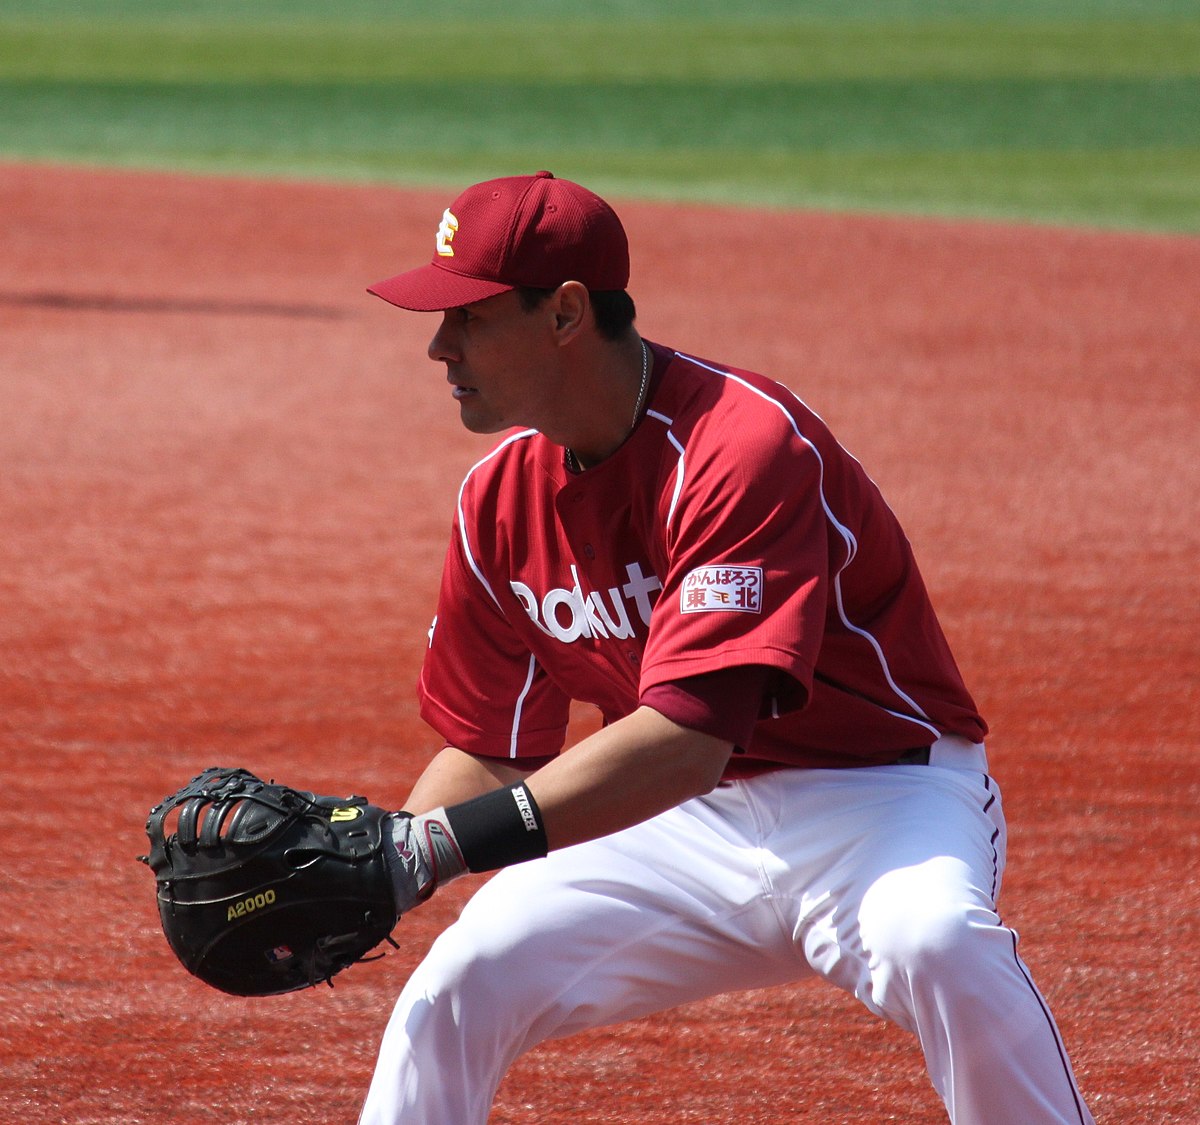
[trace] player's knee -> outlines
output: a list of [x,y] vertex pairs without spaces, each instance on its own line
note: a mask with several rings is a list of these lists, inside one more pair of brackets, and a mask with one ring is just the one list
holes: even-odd
[[502,1001],[510,980],[509,975],[500,970],[501,952],[489,948],[486,935],[479,935],[460,925],[454,925],[443,932],[431,948],[419,970],[427,993],[432,996],[450,995],[458,998],[456,1005],[463,1002],[486,1005]]
[[522,958],[511,949],[499,946],[487,935],[458,924],[444,930],[410,980],[414,1018],[441,1026],[442,1032],[468,1042],[523,1040],[540,1006],[538,977],[533,968],[522,969]]
[[864,935],[864,944],[873,962],[885,963],[910,978],[937,971],[946,964],[961,966],[969,960],[976,941],[976,933],[967,910],[946,905],[930,909],[915,909],[902,918],[896,918],[890,928],[876,930],[868,936]]
[[991,954],[991,948],[999,920],[991,909],[966,897],[940,893],[937,889],[901,881],[901,885],[884,888],[864,899],[859,921],[860,936],[871,965],[884,966],[912,981],[951,970],[957,977]]

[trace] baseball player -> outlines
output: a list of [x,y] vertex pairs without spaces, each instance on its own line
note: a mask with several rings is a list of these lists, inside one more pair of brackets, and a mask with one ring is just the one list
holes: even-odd
[[[370,288],[394,306],[442,314],[428,348],[469,431],[506,434],[463,480],[419,689],[423,717],[445,739],[394,822],[400,914],[464,871],[498,871],[435,943],[398,998],[361,1116],[364,1125],[480,1125],[511,1062],[536,1044],[717,994],[821,976],[917,1037],[932,1082],[956,1125],[1091,1123],[1053,1018],[995,909],[1005,862],[1005,822],[984,749],[985,725],[949,651],[905,535],[871,479],[812,410],[779,382],[642,339],[635,329],[626,234],[610,206],[583,187],[542,172],[470,186],[437,221],[432,262]],[[570,700],[594,703],[605,719],[599,732],[564,747]]]

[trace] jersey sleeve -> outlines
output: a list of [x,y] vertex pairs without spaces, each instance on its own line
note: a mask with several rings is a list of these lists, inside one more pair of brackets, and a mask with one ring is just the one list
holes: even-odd
[[747,664],[653,685],[642,694],[639,702],[681,725],[725,740],[740,748],[748,745],[761,710],[761,702],[766,692],[771,670],[758,665]]
[[505,616],[478,559],[472,557],[460,523],[457,519],[442,573],[438,605],[418,685],[421,717],[450,744],[469,753],[512,760],[515,764],[556,755],[564,744],[570,705],[568,697],[554,685]]
[[728,429],[718,437],[698,434],[686,445],[677,471],[682,482],[675,505],[665,521],[668,564],[652,621],[640,688],[731,667],[757,664],[774,670],[771,698],[764,701],[764,712],[798,709],[808,700],[822,640],[829,592],[830,536],[822,499],[822,461],[813,446],[765,410],[748,425]]

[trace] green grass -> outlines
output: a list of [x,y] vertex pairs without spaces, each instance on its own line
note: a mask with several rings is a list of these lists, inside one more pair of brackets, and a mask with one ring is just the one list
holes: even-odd
[[325,25],[300,23],[252,25],[111,22],[48,24],[14,20],[0,25],[0,73],[7,77],[119,81],[285,81],[308,85],[350,80],[392,83],[419,81],[523,81],[577,85],[612,81],[755,82],[870,79],[1170,77],[1200,75],[1200,16],[1187,20],[1094,20],[1079,24],[1053,21],[987,23],[959,20],[930,23],[728,23],[663,19],[652,26],[577,21],[533,29],[524,24],[461,24],[413,20],[402,23]]
[[[522,0],[474,6],[491,19],[465,19],[473,5],[454,4],[454,20],[431,21],[428,7],[399,0],[342,0],[336,21],[318,0],[258,0],[253,4],[112,0],[84,19],[78,6],[52,0],[0,0],[0,153],[8,157],[458,186],[470,179],[547,167],[615,194],[762,204],[1006,217],[1200,232],[1200,14],[1181,0],[865,1],[759,0],[733,21],[728,3],[646,0],[578,5]],[[631,18],[598,23],[606,11]]]
[[[695,22],[731,22],[731,0],[440,0],[294,0],[22,0],[0,0],[0,16],[123,22],[138,18],[158,21],[240,23],[269,22],[372,23],[421,19],[467,24],[524,21],[570,22],[588,17],[596,21],[622,20],[655,23],[672,16]],[[1136,18],[1195,16],[1195,0],[743,0],[735,6],[737,22],[783,22],[791,19],[854,22],[959,18],[990,21],[1008,18],[1062,18],[1081,22],[1105,17]]]

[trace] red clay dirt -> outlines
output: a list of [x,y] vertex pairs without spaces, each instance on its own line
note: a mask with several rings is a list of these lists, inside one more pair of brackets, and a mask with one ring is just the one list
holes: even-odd
[[[168,950],[157,921],[151,874],[138,863],[147,808],[208,764],[227,764],[397,808],[437,740],[416,718],[412,694],[460,475],[491,442],[462,432],[441,371],[423,356],[434,321],[370,299],[364,285],[425,258],[444,193],[0,165],[0,1017],[0,1118],[39,1123],[353,1122],[392,1001],[406,975],[476,882],[456,883],[399,926],[400,952],[343,974],[335,988],[258,1001],[230,999],[188,978]],[[906,523],[965,671],[994,729],[989,743],[1011,822],[1010,864],[1002,906],[1057,1017],[1098,1120],[1121,1123],[1198,1121],[1198,718],[1200,239],[1014,226],[624,203],[642,331],[651,339],[774,374],[803,394],[866,464]],[[812,984],[714,1001],[545,1047],[519,1062],[503,1085],[492,1120],[500,1125],[943,1121],[913,1041],[825,986]]]

